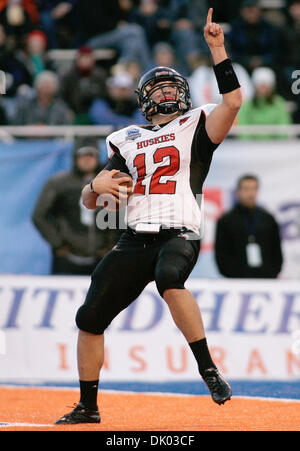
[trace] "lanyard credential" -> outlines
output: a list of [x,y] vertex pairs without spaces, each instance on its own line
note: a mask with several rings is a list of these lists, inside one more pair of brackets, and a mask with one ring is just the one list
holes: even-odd
[[243,212],[243,216],[247,232],[248,238],[248,243],[246,246],[246,250],[247,262],[250,267],[259,267],[263,264],[261,249],[258,243],[256,243],[256,235],[258,223],[258,211],[254,211],[252,217],[244,213]]
[[259,215],[257,211],[254,211],[252,215],[242,212],[242,214],[247,232],[248,240],[249,243],[255,243],[256,241],[256,234],[258,226],[259,219],[258,217]]

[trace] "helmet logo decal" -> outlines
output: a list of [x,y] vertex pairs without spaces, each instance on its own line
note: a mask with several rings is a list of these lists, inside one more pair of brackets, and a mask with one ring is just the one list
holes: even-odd
[[181,119],[180,118],[179,125],[181,125],[186,122],[189,118],[191,116],[186,117]]
[[157,72],[156,71],[155,76],[158,77],[162,75],[172,75],[167,71],[159,71],[161,72]]

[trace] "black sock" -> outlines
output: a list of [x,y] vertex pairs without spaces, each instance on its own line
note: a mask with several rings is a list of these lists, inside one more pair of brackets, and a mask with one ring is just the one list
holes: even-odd
[[212,360],[207,344],[206,338],[201,339],[195,342],[189,343],[189,345],[193,353],[198,365],[199,372],[202,376],[202,374],[206,369],[211,368],[217,368]]
[[99,380],[93,381],[81,381],[80,379],[80,395],[81,393],[80,401],[84,406],[91,410],[97,410],[97,402],[98,388]]

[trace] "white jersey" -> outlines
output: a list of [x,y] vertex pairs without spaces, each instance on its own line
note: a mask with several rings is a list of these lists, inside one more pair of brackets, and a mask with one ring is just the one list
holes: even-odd
[[[106,140],[109,162],[106,168],[110,170],[115,168],[128,173],[132,177],[134,185],[133,193],[129,199],[127,210],[127,224],[135,230],[139,223],[148,224],[159,224],[166,227],[184,227],[199,234],[201,225],[201,202],[202,186],[210,165],[212,154],[217,146],[210,141],[205,130],[205,120],[216,105],[210,104],[191,110],[162,126],[130,126],[109,135]],[[194,164],[198,171],[196,178],[198,182],[198,192],[193,192],[191,185],[191,168]]]

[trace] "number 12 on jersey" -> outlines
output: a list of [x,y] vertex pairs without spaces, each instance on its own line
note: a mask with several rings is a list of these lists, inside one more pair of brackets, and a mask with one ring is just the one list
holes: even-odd
[[[161,181],[161,176],[173,176],[178,172],[180,165],[180,157],[179,150],[173,146],[157,148],[153,155],[153,164],[160,164],[167,157],[169,157],[169,164],[158,166],[152,174],[149,186],[149,194],[175,194],[177,182],[173,180]],[[134,194],[146,195],[146,187],[143,182],[147,175],[147,171],[146,164],[146,153],[141,153],[136,156],[133,163],[137,169],[138,177],[136,185],[135,184]]]

